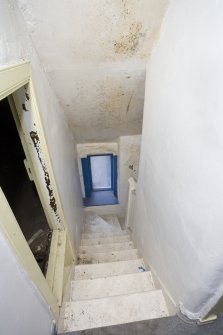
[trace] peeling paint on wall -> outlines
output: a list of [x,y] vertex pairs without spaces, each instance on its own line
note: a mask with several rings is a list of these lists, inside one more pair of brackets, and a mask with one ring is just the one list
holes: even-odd
[[28,112],[28,109],[27,109],[25,104],[26,103],[22,104],[22,107],[25,112]]
[[39,136],[38,137],[37,131],[31,131],[30,134],[30,138],[31,138],[37,153],[38,157],[40,163],[44,174],[45,184],[48,191],[49,199],[50,200],[49,202],[50,206],[56,217],[59,223],[61,220],[58,214],[56,200],[54,196],[50,180],[49,174],[47,171],[46,165],[42,157],[42,153],[41,152]]
[[143,26],[141,22],[136,22],[131,24],[128,33],[126,34],[121,35],[120,39],[115,41],[114,42],[114,49],[116,53],[120,54],[124,54],[127,56],[132,56],[137,50],[140,46],[140,42],[146,37],[146,33],[147,32],[143,31]]
[[25,93],[25,96],[27,100],[30,100],[29,94],[27,93]]

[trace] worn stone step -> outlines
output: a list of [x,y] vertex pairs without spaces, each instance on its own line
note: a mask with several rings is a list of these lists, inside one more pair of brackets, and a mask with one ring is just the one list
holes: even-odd
[[145,265],[142,258],[137,258],[139,259],[132,260],[113,262],[108,263],[92,264],[80,265],[76,265],[74,269],[74,279],[77,280],[91,279],[103,277],[116,276],[125,274],[136,273],[140,272],[145,271]]
[[161,318],[169,315],[167,309],[161,290],[154,290],[145,292],[126,295],[115,296],[99,299],[85,300],[66,303],[64,321],[64,331],[75,331],[114,325],[150,319]]
[[88,264],[103,263],[119,261],[135,259],[139,258],[137,249],[131,249],[129,250],[115,251],[111,252],[99,253],[79,254],[78,259],[78,264]]
[[155,289],[150,270],[146,272],[136,273],[109,277],[92,279],[80,280],[73,280],[71,283],[71,298],[73,301],[82,300],[87,300],[101,298],[118,295],[122,295],[143,292]]

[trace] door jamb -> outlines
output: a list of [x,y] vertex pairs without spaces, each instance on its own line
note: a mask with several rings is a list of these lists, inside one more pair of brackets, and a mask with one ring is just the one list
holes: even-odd
[[[39,109],[38,102],[32,78],[31,66],[29,62],[22,62],[15,65],[0,68],[0,100],[7,97],[20,88],[28,84],[29,85],[30,93],[31,107],[41,145],[41,150],[47,169],[47,171],[50,176],[51,185],[57,205],[57,211],[59,219],[59,224],[56,224],[49,207],[49,202],[47,203],[46,196],[43,195],[45,191],[43,183],[35,172],[35,168],[32,163],[32,153],[29,149],[26,137],[22,142],[26,156],[30,166],[32,166],[32,172],[42,205],[47,215],[48,223],[51,228],[59,230],[67,230],[67,225],[65,220],[65,216],[52,165],[52,160],[49,152]],[[12,232],[12,225],[9,229],[6,224],[0,222],[0,227],[9,243],[14,253],[23,265],[29,276],[40,291],[43,297],[56,317],[59,315],[59,308],[54,296],[48,285],[45,277],[44,277],[35,260],[22,233],[17,234],[17,240],[13,239]],[[18,106],[14,103],[12,98],[9,98],[10,105],[16,124],[18,131],[22,131],[21,126],[18,128],[19,117],[17,113]],[[74,260],[74,253],[69,234],[67,231],[69,249],[69,253]],[[0,214],[7,217],[10,208],[8,205],[8,212],[0,207]],[[16,219],[10,218],[11,222],[17,223]],[[9,216],[13,215],[12,211]],[[21,245],[21,249],[17,247]]]

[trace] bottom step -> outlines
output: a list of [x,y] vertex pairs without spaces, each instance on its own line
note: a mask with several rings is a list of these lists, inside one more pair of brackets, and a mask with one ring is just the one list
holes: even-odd
[[100,299],[72,302],[66,303],[64,322],[64,329],[60,330],[67,332],[101,327],[133,322],[164,317],[169,315],[167,309],[161,290],[155,290],[153,291],[112,297]]

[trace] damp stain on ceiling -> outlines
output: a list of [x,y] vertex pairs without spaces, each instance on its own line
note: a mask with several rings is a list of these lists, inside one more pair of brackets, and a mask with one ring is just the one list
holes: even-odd
[[52,87],[59,101],[62,108],[67,116],[77,142],[111,141],[122,135],[140,134],[142,125],[145,79],[145,68],[153,46],[157,39],[162,21],[170,0],[46,0],[16,0],[22,12],[29,32],[38,55]]

